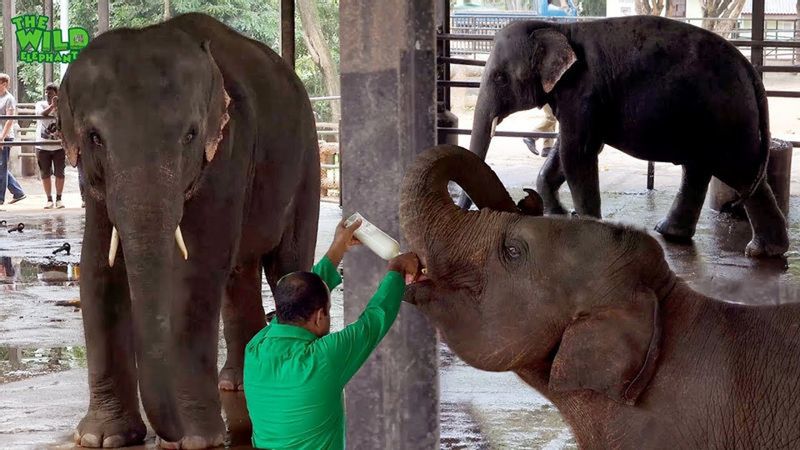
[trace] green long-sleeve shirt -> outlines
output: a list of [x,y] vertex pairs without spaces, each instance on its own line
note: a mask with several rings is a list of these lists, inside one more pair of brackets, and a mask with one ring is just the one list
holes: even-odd
[[[244,391],[253,427],[252,443],[256,448],[279,449],[337,450],[345,448],[345,420],[343,389],[389,330],[398,313],[404,289],[404,280],[400,273],[392,271],[383,278],[378,289],[357,321],[342,330],[319,338],[304,328],[272,322],[253,337],[246,347],[244,367]],[[331,290],[341,283],[341,278],[330,260],[326,256],[311,269],[322,278]]]

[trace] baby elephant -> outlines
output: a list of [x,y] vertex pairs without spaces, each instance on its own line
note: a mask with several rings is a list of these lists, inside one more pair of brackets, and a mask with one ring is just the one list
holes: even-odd
[[[405,300],[417,306],[433,323],[451,348],[468,364],[487,371],[513,371],[557,405],[582,448],[603,449],[796,448],[800,442],[800,309],[800,303],[754,307],[723,302],[696,293],[672,272],[657,241],[642,231],[589,219],[537,217],[521,214],[492,170],[473,154],[456,146],[441,146],[422,154],[405,176],[401,200],[401,226],[411,250],[418,254],[427,268],[427,280],[409,286]],[[446,186],[451,180],[460,184],[482,210],[463,211],[451,202]]]
[[560,139],[540,172],[537,186],[548,214],[564,214],[558,198],[559,186],[567,181],[577,214],[599,218],[601,214],[597,157],[605,143],[639,159],[668,162],[684,166],[681,188],[667,217],[657,224],[656,230],[665,236],[683,240],[692,238],[712,175],[739,192],[753,229],[753,238],[745,250],[748,257],[782,255],[788,248],[786,224],[765,177],[770,141],[768,104],[764,88],[756,70],[735,47],[716,34],[688,24],[657,17],[639,16],[566,24],[532,21],[513,22],[498,33],[484,72],[474,118],[470,151],[484,158],[496,125],[511,113],[550,105],[560,124]]

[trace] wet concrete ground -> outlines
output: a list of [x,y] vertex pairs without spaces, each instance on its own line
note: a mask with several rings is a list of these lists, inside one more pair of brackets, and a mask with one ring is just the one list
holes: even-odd
[[[83,210],[35,211],[17,206],[0,213],[0,219],[27,224],[23,233],[6,233],[0,226],[0,448],[71,448],[71,433],[88,405],[82,322],[79,309],[67,305],[78,297],[80,241],[83,224]],[[444,449],[526,448],[549,449],[575,448],[575,442],[552,404],[510,374],[481,372],[466,366],[441,346],[441,442]],[[792,247],[785,260],[755,261],[744,257],[743,250],[750,237],[749,225],[705,208],[693,244],[683,245],[663,242],[671,267],[700,291],[712,296],[738,302],[779,302],[798,301],[800,282],[798,243],[800,227],[800,197],[792,197],[790,216]],[[646,164],[609,149],[600,157],[604,218],[651,229],[667,211],[677,189],[680,168],[666,164],[657,166],[656,191],[645,190]],[[488,159],[516,199],[523,195],[521,188],[531,186],[543,160],[528,153],[520,140],[496,139]],[[231,446],[246,445],[248,440],[242,395],[223,394],[226,418],[231,428]],[[316,257],[321,257],[331,239],[331,232],[342,213],[336,204],[322,204]],[[334,329],[342,326],[342,287],[333,292]],[[51,254],[66,241],[71,244],[71,256]],[[273,305],[265,284],[264,305],[268,311]],[[224,363],[224,342],[220,342],[220,364]],[[562,199],[569,204],[569,192],[563,191]],[[155,447],[151,436],[145,448]],[[800,178],[795,168],[794,185]]]

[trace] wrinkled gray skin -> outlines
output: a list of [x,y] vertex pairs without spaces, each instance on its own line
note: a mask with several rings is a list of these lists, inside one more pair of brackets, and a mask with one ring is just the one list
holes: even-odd
[[[558,198],[558,189],[566,180],[578,215],[601,218],[597,157],[605,143],[637,158],[683,165],[682,185],[666,218],[657,223],[656,230],[670,239],[687,240],[693,236],[711,176],[715,176],[740,193],[753,229],[753,237],[745,252],[752,257],[781,255],[789,248],[786,222],[764,177],[770,142],[767,98],[757,72],[736,48],[712,32],[672,20],[647,15],[567,24],[533,21],[514,22],[498,32],[484,72],[474,118],[470,150],[484,159],[487,152],[494,118],[499,122],[514,112],[550,105],[560,124],[560,138],[542,168],[536,185],[548,214],[566,213]],[[470,204],[466,196],[459,202],[463,208]]]
[[[89,447],[115,447],[142,442],[146,430],[139,412],[138,388],[146,414],[164,447],[201,448],[222,444],[225,432],[218,389],[241,389],[244,345],[265,324],[261,296],[262,269],[272,286],[282,274],[311,267],[319,212],[319,159],[314,120],[307,94],[293,70],[265,46],[242,36],[207,15],[188,14],[142,30],[118,29],[103,34],[91,42],[66,72],[58,104],[59,124],[71,162],[80,154],[88,185],[85,234],[81,259],[81,299],[87,348],[91,397],[88,412],[76,429],[76,442]],[[224,370],[217,376],[219,316],[223,316],[228,355]],[[108,264],[112,225],[119,231],[120,247],[113,268]],[[184,260],[173,235],[179,224],[190,256]],[[225,92],[230,96],[227,124]]]
[[[800,440],[800,314],[800,305],[749,307],[711,299],[692,290],[669,269],[658,241],[639,230],[589,219],[521,216],[495,174],[475,155],[456,146],[440,146],[422,154],[406,174],[401,195],[401,224],[404,237],[426,266],[429,279],[409,286],[403,299],[416,305],[433,323],[452,350],[468,364],[487,371],[512,371],[555,404],[570,426],[581,449],[714,449],[795,448]],[[446,189],[449,179],[461,185],[481,209],[467,212],[454,205]]]

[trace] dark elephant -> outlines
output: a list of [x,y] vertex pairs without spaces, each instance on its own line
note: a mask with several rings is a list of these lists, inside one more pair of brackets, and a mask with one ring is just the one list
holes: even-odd
[[[102,34],[86,47],[65,74],[58,104],[58,119],[69,158],[74,166],[79,154],[88,189],[85,231],[82,254],[81,302],[85,328],[91,397],[88,413],[77,427],[76,441],[87,447],[113,447],[142,442],[146,430],[139,412],[138,386],[144,409],[163,446],[201,448],[222,444],[225,432],[218,389],[240,389],[244,346],[265,323],[261,295],[262,269],[272,287],[282,274],[311,267],[315,245],[319,207],[319,155],[313,112],[306,91],[290,66],[265,45],[247,38],[208,16],[190,13],[144,29],[118,29]],[[227,362],[218,377],[217,360],[220,314],[224,320]]]
[[[795,400],[800,390],[800,303],[754,307],[714,300],[695,292],[672,272],[657,241],[643,231],[590,219],[526,216],[519,213],[495,173],[474,154],[454,146],[441,146],[422,154],[405,176],[401,197],[401,227],[410,247],[424,262],[428,279],[409,286],[404,300],[414,304],[428,317],[454,352],[471,366],[490,371],[512,371],[554,403],[569,424],[581,448],[603,449],[796,448],[800,439],[800,404]],[[453,203],[447,191],[448,179],[459,183],[482,210],[465,212]]]
[[[470,150],[484,159],[496,125],[513,112],[550,105],[560,124],[560,140],[540,172],[537,187],[549,214],[564,214],[556,192],[566,179],[578,214],[601,218],[597,160],[605,143],[637,158],[683,165],[682,185],[667,217],[657,224],[656,231],[671,238],[687,239],[693,236],[711,176],[715,176],[739,192],[753,228],[753,237],[745,252],[750,256],[782,255],[788,248],[786,222],[764,177],[770,142],[767,97],[756,70],[735,47],[716,34],[688,24],[650,15],[567,24],[532,21],[514,22],[498,32],[484,72],[473,124]],[[470,204],[465,196],[460,203],[463,208]]]

